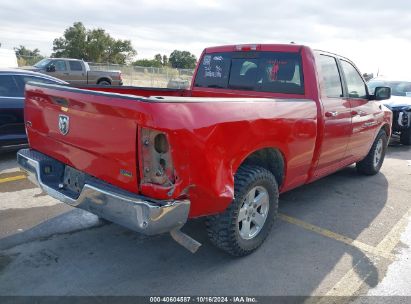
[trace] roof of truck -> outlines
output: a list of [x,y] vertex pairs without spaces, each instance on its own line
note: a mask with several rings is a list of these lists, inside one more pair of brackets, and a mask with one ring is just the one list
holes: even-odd
[[[228,52],[237,51],[241,51],[243,47],[245,51],[267,51],[288,52],[296,52],[294,53],[300,52],[302,48],[310,48],[309,46],[298,44],[293,43],[287,44],[260,44],[250,43],[252,44],[246,43],[248,44],[226,45],[209,47],[205,49],[205,53]],[[311,49],[315,52],[319,52],[331,55],[332,56],[339,57],[351,61],[350,59],[341,55],[334,53],[322,50],[316,49]]]
[[44,59],[55,60],[61,60],[76,61],[84,61],[83,59],[69,58],[54,58],[48,57],[50,58],[46,58]]
[[209,47],[205,49],[205,53],[225,52],[240,51],[244,50],[251,51],[280,51],[295,52],[299,52],[302,48],[307,46],[292,43],[288,44],[262,44],[248,43],[246,44],[226,45]]

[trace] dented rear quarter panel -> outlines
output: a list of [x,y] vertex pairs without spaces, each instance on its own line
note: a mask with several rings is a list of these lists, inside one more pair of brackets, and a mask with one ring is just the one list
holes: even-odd
[[223,101],[175,103],[162,102],[149,105],[153,114],[152,119],[147,121],[147,126],[153,128],[160,129],[168,134],[175,168],[180,182],[180,194],[188,191],[188,195],[192,203],[189,216],[194,217],[221,212],[225,209],[232,200],[234,195],[234,176],[238,168],[247,157],[254,152],[264,148],[274,148],[279,150],[282,154],[286,163],[285,178],[280,190],[284,191],[302,184],[307,180],[307,176],[312,163],[317,129],[317,108],[315,102],[310,100],[268,100],[261,101]]

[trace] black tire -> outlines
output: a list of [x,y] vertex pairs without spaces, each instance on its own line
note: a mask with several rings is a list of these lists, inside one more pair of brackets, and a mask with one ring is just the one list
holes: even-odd
[[[235,176],[234,195],[234,199],[224,213],[208,217],[206,221],[206,225],[209,238],[214,245],[233,256],[244,256],[249,254],[256,250],[265,240],[271,229],[278,212],[278,186],[275,178],[272,173],[262,167],[245,165],[240,167]],[[244,239],[240,234],[240,224],[238,221],[239,212],[245,205],[246,196],[256,187],[267,191],[263,193],[268,193],[268,211],[264,223],[255,236],[250,239]],[[250,221],[250,215],[247,220]],[[255,193],[259,193],[257,189]],[[263,204],[267,205],[267,201]]]
[[102,79],[104,80],[99,80],[97,84],[99,85],[106,86],[111,85],[111,82],[108,80]]
[[[388,139],[387,135],[384,130],[380,130],[369,152],[365,158],[357,163],[356,166],[358,172],[365,175],[374,175],[378,173],[383,163],[387,147]],[[379,153],[379,144],[380,140],[382,142],[381,153],[379,158],[378,156],[378,161],[376,161],[376,154]]]
[[400,135],[400,143],[404,145],[411,145],[411,128],[409,128],[401,132]]

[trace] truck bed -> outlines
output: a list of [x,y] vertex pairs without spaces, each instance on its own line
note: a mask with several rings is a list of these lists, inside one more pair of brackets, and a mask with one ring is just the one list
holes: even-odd
[[85,86],[74,86],[82,89],[96,91],[114,93],[124,94],[131,95],[146,97],[155,96],[190,96],[190,90],[182,89],[155,88],[149,87],[124,86],[106,86],[89,85]]

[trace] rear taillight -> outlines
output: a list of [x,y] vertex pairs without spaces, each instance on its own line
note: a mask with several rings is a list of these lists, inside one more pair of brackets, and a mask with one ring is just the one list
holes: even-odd
[[140,134],[140,155],[141,159],[140,163],[142,167],[140,170],[141,172],[141,179],[142,183],[151,183],[166,186],[172,186],[174,183],[174,169],[172,161],[169,143],[167,136],[165,133],[155,130],[146,128],[142,128]]

